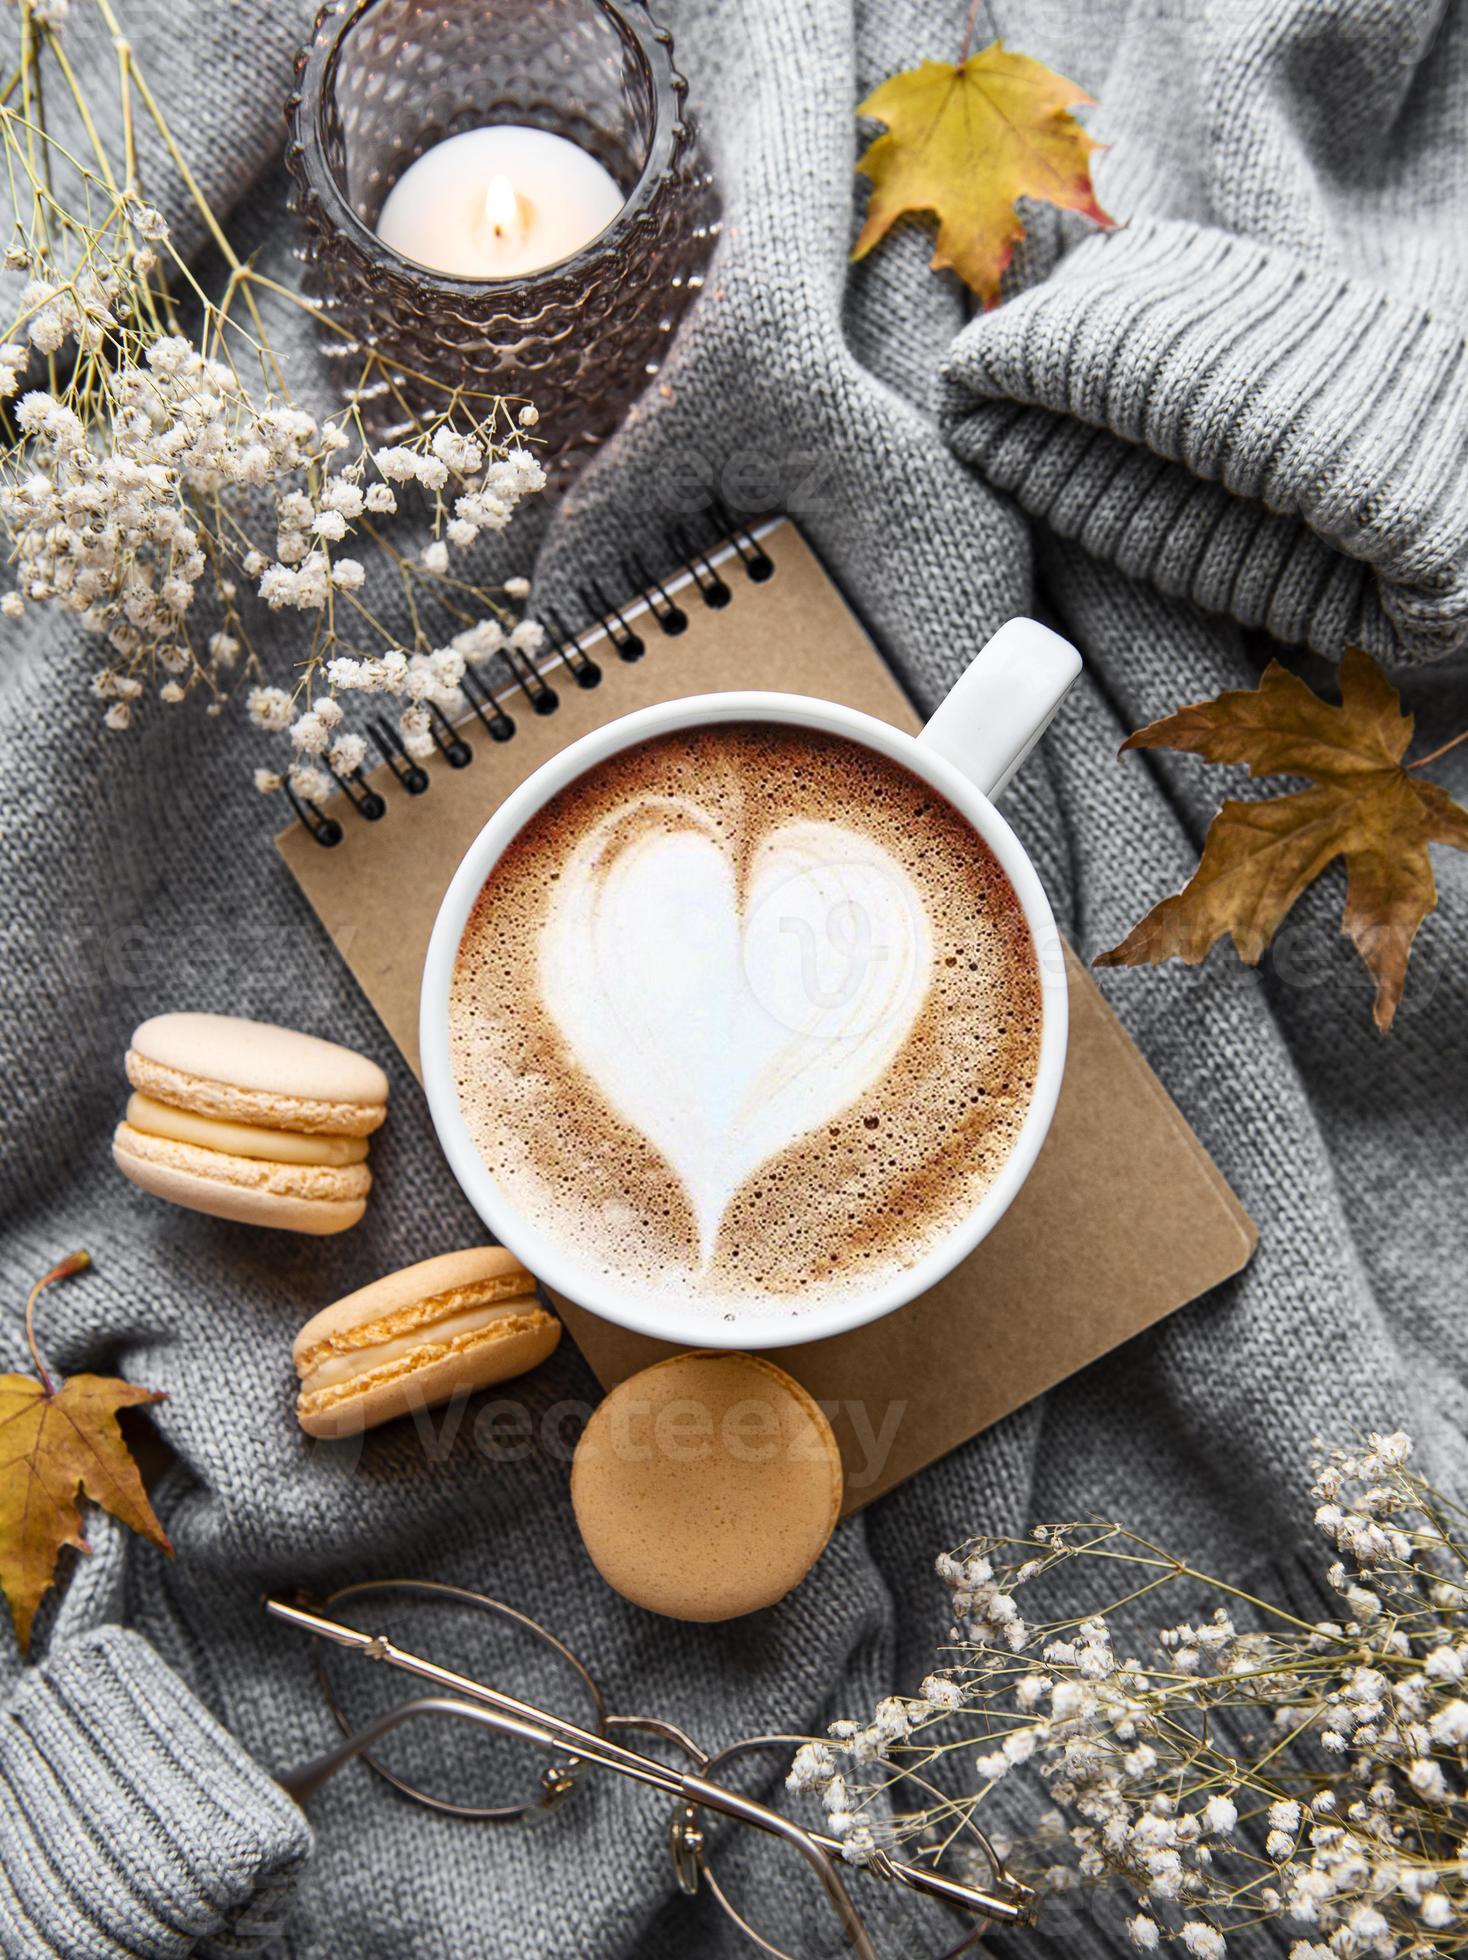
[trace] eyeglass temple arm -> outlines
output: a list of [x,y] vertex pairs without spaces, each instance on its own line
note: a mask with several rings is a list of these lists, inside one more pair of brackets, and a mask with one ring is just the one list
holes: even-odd
[[544,1746],[557,1747],[556,1740],[547,1730],[447,1697],[419,1697],[390,1710],[367,1727],[352,1734],[333,1749],[294,1770],[276,1774],[275,1780],[300,1805],[312,1798],[339,1769],[369,1750],[404,1722],[419,1715],[438,1714],[475,1722]]
[[395,1646],[385,1635],[371,1635],[290,1600],[268,1596],[264,1609],[271,1615],[314,1636],[328,1640],[370,1660],[386,1662],[469,1701],[538,1726],[548,1746],[568,1748],[579,1756],[676,1794],[681,1780],[676,1772],[602,1736]]
[[[779,1813],[718,1785],[677,1772],[651,1758],[399,1648],[383,1635],[371,1635],[290,1600],[270,1596],[264,1603],[269,1615],[371,1659],[384,1660],[482,1706],[472,1712],[487,1725],[553,1749],[568,1748],[578,1757],[786,1838],[820,1869],[823,1886],[841,1883],[830,1862],[844,1853],[840,1841],[803,1829]],[[873,1869],[913,1890],[1010,1923],[1032,1924],[1035,1917],[1035,1894],[1011,1879],[1009,1897],[996,1896],[884,1855]],[[362,1738],[349,1738],[330,1769],[315,1779],[314,1788],[372,1741],[370,1732]],[[439,1712],[469,1713],[462,1701],[427,1698]],[[876,1960],[864,1933],[855,1949],[861,1960]],[[835,1904],[844,1924],[855,1911],[841,1886],[844,1904]],[[412,1713],[421,1704],[409,1704],[402,1714]],[[308,1765],[298,1776],[321,1765]]]

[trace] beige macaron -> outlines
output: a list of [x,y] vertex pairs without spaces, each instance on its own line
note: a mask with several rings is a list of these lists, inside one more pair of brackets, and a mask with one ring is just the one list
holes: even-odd
[[572,1502],[590,1559],[613,1589],[649,1611],[688,1621],[719,1621],[775,1604],[803,1579],[823,1550],[841,1513],[843,1479],[839,1448],[823,1411],[802,1386],[762,1356],[704,1350],[667,1359],[620,1383],[598,1406],[577,1445],[572,1468]]
[[134,1092],[113,1138],[114,1160],[141,1189],[185,1207],[241,1222],[319,1235],[343,1231],[361,1219],[371,1183],[367,1138],[385,1119],[389,1084],[381,1068],[350,1048],[271,1024],[208,1013],[171,1013],[148,1020],[135,1030],[125,1069]]
[[502,1247],[481,1247],[442,1255],[386,1276],[320,1311],[299,1331],[292,1352],[300,1382],[297,1412],[302,1428],[317,1437],[340,1437],[447,1400],[459,1391],[478,1389],[518,1376],[547,1359],[560,1343],[561,1322],[538,1302],[535,1279]]

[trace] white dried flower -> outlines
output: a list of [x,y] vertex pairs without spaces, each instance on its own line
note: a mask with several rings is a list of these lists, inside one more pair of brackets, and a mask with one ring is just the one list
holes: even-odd
[[410,670],[408,657],[402,649],[390,649],[381,656],[367,661],[338,655],[327,663],[327,678],[331,687],[348,691],[362,691],[380,693],[400,693],[406,684]]
[[298,574],[284,563],[267,567],[259,580],[258,594],[268,605],[272,611],[293,605],[298,586]]
[[334,744],[328,758],[332,768],[340,775],[351,776],[362,767],[366,759],[367,747],[365,740],[362,736],[353,732],[340,734]]
[[339,474],[329,479],[321,492],[319,503],[322,512],[338,514],[347,520],[354,520],[361,515],[366,505],[366,499],[358,484]]
[[275,687],[256,686],[251,689],[247,697],[246,706],[250,719],[257,727],[273,732],[283,732],[291,726],[293,713],[291,697],[285,690]]
[[298,764],[289,769],[287,779],[296,795],[307,801],[318,804],[330,796],[333,787],[328,776],[314,765]]
[[293,490],[280,498],[277,509],[277,523],[282,530],[304,530],[312,526],[316,513],[310,498],[303,491]]
[[502,648],[505,642],[504,632],[498,621],[491,618],[486,618],[476,622],[473,626],[454,636],[451,645],[471,663],[480,664]]
[[1186,1951],[1197,1960],[1222,1960],[1226,1952],[1226,1944],[1223,1936],[1213,1928],[1200,1921],[1191,1921],[1184,1924],[1180,1933],[1181,1942]]
[[1435,1743],[1458,1749],[1468,1747],[1468,1701],[1455,1697],[1442,1706],[1432,1717],[1428,1724],[1429,1734]]
[[426,708],[416,704],[405,707],[400,718],[400,728],[404,745],[409,755],[418,760],[423,760],[432,756],[435,750],[432,734],[432,721]]
[[436,650],[428,657],[428,664],[438,689],[445,695],[452,696],[457,690],[465,672],[466,662],[464,655],[451,645]]
[[821,1791],[827,1788],[836,1772],[836,1760],[831,1750],[823,1743],[812,1741],[801,1745],[794,1756],[786,1781],[786,1787],[795,1792]]
[[445,425],[441,425],[434,433],[431,444],[433,455],[450,470],[463,475],[471,474],[480,468],[484,459],[483,447],[471,438],[461,436]]
[[1446,1779],[1440,1765],[1431,1759],[1418,1757],[1409,1763],[1407,1774],[1412,1789],[1427,1803],[1433,1805],[1446,1805],[1451,1799]]
[[1300,1802],[1290,1799],[1279,1799],[1271,1803],[1268,1813],[1268,1821],[1270,1829],[1294,1836],[1299,1833],[1304,1815]]
[[1201,1820],[1202,1828],[1207,1834],[1226,1838],[1232,1835],[1238,1823],[1238,1811],[1233,1801],[1226,1795],[1216,1794],[1207,1800],[1203,1808]]
[[373,461],[382,476],[392,482],[410,482],[416,479],[418,467],[418,457],[413,450],[404,446],[382,447],[374,452]]
[[531,451],[513,446],[507,453],[506,460],[514,472],[514,479],[518,494],[522,495],[543,490],[547,480],[543,465]]

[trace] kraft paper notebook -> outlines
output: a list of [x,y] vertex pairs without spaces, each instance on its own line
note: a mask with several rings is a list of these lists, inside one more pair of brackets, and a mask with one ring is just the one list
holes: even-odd
[[[1032,1175],[992,1235],[938,1287],[897,1313],[846,1335],[781,1351],[778,1359],[826,1405],[840,1438],[848,1476],[847,1509],[856,1509],[1043,1391],[1240,1270],[1256,1239],[1247,1215],[1079,961],[1070,957],[1070,1040],[1065,1079],[1051,1131]],[[602,622],[519,670],[516,686],[492,695],[480,688],[464,721],[438,726],[438,753],[415,767],[378,724],[382,765],[278,838],[280,852],[390,1033],[416,1069],[419,976],[438,903],[464,850],[504,796],[569,741],[630,710],[687,694],[754,687],[833,698],[912,731],[921,720],[797,529],[779,520],[694,557],[682,572],[632,595],[593,594]],[[572,1335],[605,1387],[669,1350],[557,1300]]]

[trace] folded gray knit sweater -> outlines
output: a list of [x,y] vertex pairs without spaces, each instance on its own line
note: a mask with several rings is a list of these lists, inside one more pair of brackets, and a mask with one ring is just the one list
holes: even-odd
[[[971,1532],[1072,1515],[1121,1515],[1218,1569],[1288,1562],[1309,1538],[1303,1474],[1312,1434],[1408,1426],[1440,1480],[1468,1492],[1461,1288],[1468,1238],[1459,1180],[1468,1092],[1468,865],[1446,852],[1394,1035],[1374,1033],[1366,977],[1338,933],[1339,878],[1309,892],[1257,973],[1220,948],[1202,967],[1108,972],[1107,993],[1260,1226],[1260,1252],[1242,1277],[991,1431],[839,1531],[815,1575],[780,1608],[723,1628],[656,1622],[608,1592],[579,1550],[559,1456],[490,1463],[461,1438],[435,1459],[399,1424],[344,1452],[309,1446],[291,1421],[290,1336],[313,1309],[381,1272],[479,1236],[435,1146],[421,1096],[272,854],[249,730],[175,710],[124,741],[100,729],[80,636],[27,620],[0,667],[0,825],[6,845],[0,1202],[9,1301],[0,1365],[25,1366],[17,1303],[54,1257],[84,1243],[97,1270],[46,1296],[42,1337],[56,1368],[102,1367],[169,1393],[156,1418],[177,1459],[157,1495],[175,1562],[101,1520],[24,1667],[0,1630],[0,1949],[7,1955],[236,1955],[270,1942],[295,1959],[512,1954],[541,1960],[734,1952],[716,1917],[674,1893],[657,1804],[627,1786],[584,1792],[541,1832],[489,1831],[408,1810],[360,1768],[330,1784],[304,1818],[266,1773],[320,1750],[329,1732],[301,1640],[261,1615],[265,1588],[412,1572],[491,1590],[544,1619],[594,1661],[615,1701],[677,1720],[710,1745],[756,1730],[808,1730],[919,1679],[945,1626],[932,1557]],[[588,567],[613,582],[624,549],[665,561],[664,520],[687,512],[689,483],[754,455],[786,487],[822,469],[803,525],[919,700],[930,704],[1006,616],[1042,609],[1084,650],[1087,676],[1005,803],[1081,952],[1111,945],[1194,865],[1207,819],[1241,775],[1173,757],[1113,758],[1127,731],[1187,700],[1251,682],[1283,641],[1317,684],[1352,640],[1401,668],[1424,743],[1463,726],[1468,625],[1468,8],[1458,0],[1008,0],[1004,36],[1098,95],[1099,194],[1125,226],[1105,236],[1037,209],[1004,306],[976,319],[911,224],[853,270],[855,103],[894,68],[957,51],[967,1],[666,0],[725,199],[719,262],[659,384],[559,511],[510,534],[510,560],[570,620]],[[394,1074],[370,1217],[342,1241],[292,1241],[168,1209],[120,1182],[108,1158],[128,1031],[143,1016],[180,1006],[253,1013],[360,1045]],[[305,10],[260,0],[129,0],[128,26],[216,201],[280,277],[292,276],[279,177],[280,111]],[[1000,1953],[1088,1957],[1116,1950],[1104,1913],[992,1941]],[[533,1416],[596,1392],[570,1345],[525,1387]],[[78,68],[105,88],[114,55],[80,0],[65,29]],[[1463,795],[1466,749],[1440,769]],[[297,387],[324,386],[298,347]]]

